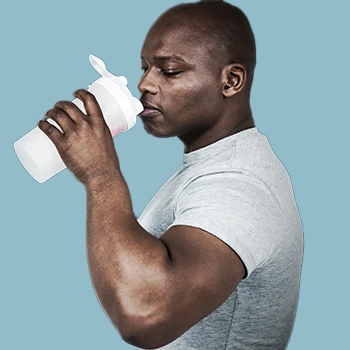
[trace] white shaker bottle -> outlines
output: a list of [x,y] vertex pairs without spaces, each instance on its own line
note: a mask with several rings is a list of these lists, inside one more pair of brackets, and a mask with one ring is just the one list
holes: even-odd
[[[134,126],[136,122],[136,117],[143,109],[141,102],[131,94],[127,87],[127,80],[124,76],[117,77],[108,72],[103,61],[94,55],[89,55],[90,62],[95,69],[102,77],[93,82],[88,89],[96,98],[99,104],[106,122],[113,137],[121,132],[125,132]],[[17,155],[22,164],[35,180],[42,183],[62,170],[66,168],[55,146],[46,134],[38,127],[38,126],[14,143],[14,147]],[[83,102],[76,98],[72,102],[85,113]],[[47,121],[54,125],[63,133],[63,131],[55,121],[49,118]]]

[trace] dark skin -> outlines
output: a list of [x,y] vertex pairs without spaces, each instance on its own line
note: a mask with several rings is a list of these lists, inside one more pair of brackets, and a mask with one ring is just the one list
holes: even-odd
[[[85,186],[87,197],[87,252],[90,274],[96,294],[102,307],[125,341],[135,346],[143,348],[155,348],[169,343],[216,309],[229,297],[245,274],[244,265],[232,249],[212,234],[197,228],[186,226],[173,226],[158,239],[142,228],[134,215],[128,186],[121,172],[118,158],[111,135],[95,97],[86,90],[80,89],[74,95],[83,101],[87,114],[83,114],[74,104],[68,101],[60,101],[45,115],[56,121],[63,130],[64,134],[46,121],[39,121],[39,128],[52,140],[64,162],[78,180]],[[245,68],[236,63],[221,67],[210,58],[205,48],[209,44],[202,40],[198,41],[198,32],[189,28],[172,26],[172,31],[167,31],[170,22],[160,20],[147,36],[142,51],[144,73],[139,85],[143,100],[155,105],[161,110],[150,116],[141,117],[146,130],[152,135],[160,137],[178,136],[184,143],[186,153],[198,149],[229,135],[254,126],[245,87],[246,75]],[[173,60],[156,60],[156,56],[166,56],[179,55],[186,63]],[[183,72],[177,75],[163,75],[173,70]]]
[[[139,89],[142,94],[141,101],[149,102],[160,110],[151,117],[141,117],[147,132],[158,137],[178,136],[185,146],[185,153],[201,148],[231,134],[235,133],[254,126],[254,122],[249,104],[248,92],[244,90],[246,79],[246,70],[239,64],[235,63],[222,67],[217,58],[208,60],[208,53],[212,48],[208,49],[209,42],[203,36],[200,30],[193,30],[190,26],[173,24],[168,21],[158,21],[151,29],[147,37],[141,53],[143,75],[139,84]],[[201,17],[190,19],[192,24],[194,20],[202,21]],[[176,57],[172,58],[176,46]]]

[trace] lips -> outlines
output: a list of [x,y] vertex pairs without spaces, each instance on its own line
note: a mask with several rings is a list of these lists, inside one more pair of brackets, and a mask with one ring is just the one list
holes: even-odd
[[142,106],[143,104],[144,110],[138,115],[141,116],[150,116],[152,115],[161,113],[160,109],[159,109],[154,105],[147,101],[145,101],[141,100]]

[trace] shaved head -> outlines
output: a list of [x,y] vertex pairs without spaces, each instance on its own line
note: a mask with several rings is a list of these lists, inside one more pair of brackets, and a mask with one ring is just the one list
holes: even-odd
[[239,63],[246,69],[247,75],[247,84],[251,85],[252,80],[256,63],[256,48],[254,35],[248,19],[244,13],[237,7],[223,1],[217,0],[206,0],[193,3],[181,4],[171,8],[167,11],[155,22],[154,27],[157,27],[157,24],[166,22],[169,29],[174,26],[185,26],[199,33],[200,39],[205,41],[209,52],[219,69],[222,69],[225,65],[233,63]]
[[186,153],[202,147],[228,135],[253,126],[254,122],[250,106],[250,95],[255,65],[255,40],[248,19],[240,9],[225,2],[213,0],[182,4],[171,8],[160,16],[148,32],[141,53],[141,62],[143,73],[138,87],[142,94],[141,99],[147,109],[141,116],[147,132],[158,137],[177,136],[184,142]]

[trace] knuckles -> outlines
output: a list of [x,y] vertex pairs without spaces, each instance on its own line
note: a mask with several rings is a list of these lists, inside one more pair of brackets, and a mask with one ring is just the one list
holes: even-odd
[[54,120],[64,116],[67,114],[62,109],[55,107],[55,108],[48,110],[45,114],[46,117],[49,118],[54,119]]
[[95,96],[90,92],[87,90],[83,89],[80,89],[76,90],[76,95],[77,97],[81,97],[83,99],[91,99],[96,100]]
[[70,109],[75,108],[75,106],[73,102],[69,101],[59,101],[55,104],[54,108],[66,109]]
[[58,118],[63,116],[66,114],[61,110],[55,110],[54,113],[53,113],[56,118]]

